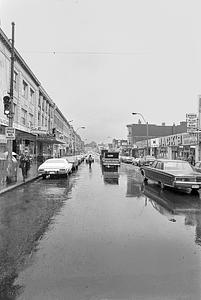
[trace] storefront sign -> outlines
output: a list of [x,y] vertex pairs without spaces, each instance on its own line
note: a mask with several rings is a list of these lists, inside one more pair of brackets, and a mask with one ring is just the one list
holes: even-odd
[[182,133],[182,145],[194,145],[198,144],[198,139],[197,134],[194,134],[192,135],[188,133],[184,133],[183,135]]

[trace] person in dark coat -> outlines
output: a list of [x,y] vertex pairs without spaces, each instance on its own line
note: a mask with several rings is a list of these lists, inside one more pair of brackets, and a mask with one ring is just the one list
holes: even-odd
[[91,155],[90,154],[88,158],[89,168],[91,168],[91,165],[93,161],[93,159]]
[[25,178],[27,178],[28,172],[28,171],[30,168],[30,159],[27,152],[26,152],[20,156],[20,162],[19,166],[22,170],[22,175],[24,183],[25,182]]

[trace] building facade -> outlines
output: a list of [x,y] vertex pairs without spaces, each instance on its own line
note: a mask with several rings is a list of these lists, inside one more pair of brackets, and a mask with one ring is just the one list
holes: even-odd
[[[43,160],[48,157],[60,156],[72,154],[72,145],[74,140],[79,146],[81,142],[81,137],[74,137],[76,133],[72,129],[68,121],[44,89],[41,84],[16,49],[15,50],[14,75],[13,82],[13,126],[15,129],[15,138],[13,141],[13,151],[19,154],[23,153],[26,150],[35,158],[39,160]],[[0,153],[7,151],[7,141],[5,131],[6,128],[9,124],[7,116],[4,113],[3,97],[9,94],[10,90],[11,60],[11,42],[0,28],[0,99],[2,99],[0,102]],[[80,148],[76,143],[75,147]]]

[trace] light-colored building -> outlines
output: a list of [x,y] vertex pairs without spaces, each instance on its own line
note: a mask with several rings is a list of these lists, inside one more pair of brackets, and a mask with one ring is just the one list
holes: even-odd
[[[13,151],[19,154],[27,150],[28,150],[30,154],[42,160],[47,157],[67,155],[72,153],[72,146],[73,142],[76,149],[80,149],[81,138],[75,137],[75,132],[70,125],[66,117],[61,112],[54,102],[47,93],[29,67],[15,48],[14,76],[13,81],[13,110],[14,114],[13,119],[13,125],[16,134],[15,139],[13,142]],[[8,125],[8,118],[4,114],[3,96],[9,95],[10,89],[11,44],[11,42],[2,30],[0,28],[0,99],[2,99],[0,102],[0,153],[7,151],[7,142],[5,133],[5,129]]]

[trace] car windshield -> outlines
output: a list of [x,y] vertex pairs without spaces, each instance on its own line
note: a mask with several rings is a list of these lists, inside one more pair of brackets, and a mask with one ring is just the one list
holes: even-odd
[[64,163],[64,160],[56,159],[52,160],[48,160],[44,162],[49,164],[53,163]]
[[189,163],[181,162],[166,162],[164,165],[164,170],[174,170],[189,171],[193,171],[193,169]]

